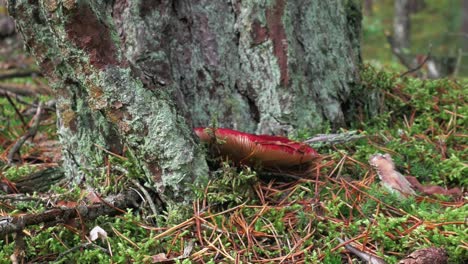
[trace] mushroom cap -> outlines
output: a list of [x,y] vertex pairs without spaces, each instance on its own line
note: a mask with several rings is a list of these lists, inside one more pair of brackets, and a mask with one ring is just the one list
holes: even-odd
[[213,144],[219,150],[220,155],[239,164],[243,164],[251,166],[260,165],[264,168],[277,169],[299,166],[300,165],[308,165],[320,155],[315,150],[306,144],[288,139],[284,137],[267,135],[258,135],[246,133],[230,129],[222,128],[206,128],[201,127],[195,128],[195,132],[202,142]]

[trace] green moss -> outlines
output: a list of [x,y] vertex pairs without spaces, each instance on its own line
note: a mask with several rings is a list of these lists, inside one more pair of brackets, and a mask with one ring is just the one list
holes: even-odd
[[27,176],[33,173],[33,172],[37,171],[37,166],[29,165],[30,164],[26,164],[22,166],[14,166],[7,168],[3,170],[3,174],[7,179],[11,181],[15,181],[22,178],[22,177]]

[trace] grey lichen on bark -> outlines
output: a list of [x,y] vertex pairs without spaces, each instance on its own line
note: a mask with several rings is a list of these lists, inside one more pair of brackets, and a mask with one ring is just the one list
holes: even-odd
[[139,69],[144,80],[147,76],[159,76],[158,79],[146,80],[155,86],[171,92],[178,108],[183,110],[188,121],[195,126],[207,126],[216,118],[219,126],[260,133],[285,134],[298,129],[315,130],[328,125],[337,128],[345,125],[344,113],[350,110],[350,92],[359,81],[360,54],[359,49],[360,24],[361,18],[359,1],[288,1],[282,0],[234,1],[143,1],[116,1],[114,5],[114,18],[121,36],[127,56]]
[[335,129],[345,124],[345,113],[351,109],[351,91],[359,80],[359,33],[360,11],[356,0],[334,0],[326,1],[298,0],[220,1],[200,0],[154,1],[150,0],[78,1],[70,0],[16,1],[10,0],[10,12],[16,18],[27,45],[38,60],[42,69],[54,85],[58,98],[59,129],[64,147],[66,171],[77,181],[84,177],[87,170],[103,164],[105,154],[94,146],[97,144],[120,155],[126,146],[141,163],[149,182],[161,192],[183,194],[188,192],[186,183],[207,175],[207,166],[191,131],[191,126],[209,126],[213,119],[217,119],[218,126],[259,133],[286,134],[296,130],[317,130],[330,124]]
[[118,35],[111,19],[112,6],[104,1],[68,1],[63,3],[54,1],[42,1],[31,4],[27,1],[11,1],[9,7],[10,13],[16,17],[19,28],[31,53],[36,56],[42,69],[56,89],[60,139],[63,144],[64,162],[65,171],[74,182],[81,182],[83,178],[96,176],[97,168],[104,166],[104,153],[97,145],[117,154],[123,154],[124,144],[141,165],[147,177],[147,182],[163,195],[176,200],[190,199],[190,183],[200,182],[207,177],[207,168],[203,153],[199,150],[191,130],[172,102],[170,94],[165,90],[152,89],[138,78],[138,69],[134,69],[121,50]]
[[[355,29],[349,26],[348,12],[353,1],[287,1],[281,0],[265,1],[179,1],[176,10],[165,8],[163,3],[152,13],[159,14],[163,9],[166,15],[175,19],[168,19],[165,27],[160,27],[157,32],[167,32],[166,37],[172,40],[169,53],[174,80],[180,84],[178,93],[194,125],[207,126],[214,116],[218,118],[218,125],[252,132],[278,134],[285,134],[298,129],[316,129],[328,123],[335,128],[345,125],[344,113],[347,107],[351,90],[355,84],[359,82],[359,32],[349,32]],[[355,22],[360,22],[360,16],[357,16]],[[177,32],[168,29],[173,27]]]
[[[207,176],[207,168],[203,156],[196,146],[195,142],[191,137],[191,130],[184,128],[185,120],[178,113],[169,96],[165,92],[145,90],[141,83],[132,78],[130,68],[110,67],[103,72],[99,72],[99,76],[91,76],[100,83],[100,87],[105,87],[102,99],[112,106],[100,108],[108,112],[111,119],[123,113],[123,118],[118,118],[117,123],[118,128],[126,143],[143,163],[146,174],[152,176],[148,180],[154,183],[160,193],[164,193],[164,188],[170,188],[172,193],[185,193],[189,191],[185,183],[198,181]],[[132,87],[132,92],[128,91],[128,87]]]

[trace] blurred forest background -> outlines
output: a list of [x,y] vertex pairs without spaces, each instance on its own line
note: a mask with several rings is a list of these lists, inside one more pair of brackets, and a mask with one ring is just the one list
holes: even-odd
[[[403,43],[402,52],[408,56],[421,61],[429,53],[442,72],[441,77],[449,75],[456,77],[468,77],[468,0],[363,0],[363,29],[362,54],[365,61],[377,66],[399,71],[405,70],[398,57],[392,51],[392,47],[385,34],[391,34],[395,37],[395,21],[400,21],[407,27],[407,43]],[[408,20],[405,25],[405,16]]]

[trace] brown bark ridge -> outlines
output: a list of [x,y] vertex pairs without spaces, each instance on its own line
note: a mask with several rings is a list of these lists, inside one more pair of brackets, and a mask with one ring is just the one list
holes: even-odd
[[44,73],[55,86],[59,121],[59,131],[64,148],[64,166],[69,176],[77,182],[82,181],[93,167],[103,163],[105,153],[94,146],[99,145],[114,153],[121,154],[125,146],[134,158],[140,162],[150,182],[161,193],[182,197],[190,190],[183,184],[207,175],[206,164],[191,131],[191,126],[207,126],[216,118],[218,126],[263,134],[285,134],[296,129],[316,129],[324,126],[339,127],[345,125],[345,114],[352,109],[351,90],[359,81],[359,39],[361,14],[359,1],[341,1],[273,0],[254,1],[160,0],[68,1],[47,0],[41,1],[9,0],[9,13],[16,18],[18,26],[28,48],[36,57]]

